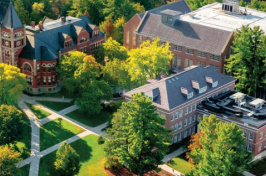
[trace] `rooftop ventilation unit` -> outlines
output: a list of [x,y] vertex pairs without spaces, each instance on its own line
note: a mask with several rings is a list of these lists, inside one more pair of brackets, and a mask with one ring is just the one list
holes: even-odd
[[255,109],[261,109],[265,102],[265,100],[261,99],[257,98],[259,99],[256,99],[249,103],[251,106],[255,107]]
[[235,13],[239,13],[239,0],[223,0],[222,9],[223,12]]

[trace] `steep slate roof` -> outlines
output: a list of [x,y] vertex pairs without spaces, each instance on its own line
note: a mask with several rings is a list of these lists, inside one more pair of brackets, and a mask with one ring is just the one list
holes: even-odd
[[[42,32],[38,33],[33,36],[27,35],[27,43],[26,47],[24,47],[20,55],[20,57],[26,58],[28,59],[45,60],[43,59],[49,60],[49,59],[54,57],[54,55],[58,55],[59,50],[61,51],[65,50],[62,45],[62,41],[67,35],[73,38],[73,46],[76,46],[77,41],[76,40],[78,34],[82,28],[83,28],[89,32],[91,37],[91,32],[92,30],[89,25],[90,20],[89,20],[87,16],[84,16],[80,18],[73,18],[72,16],[72,20],[63,24],[61,24],[60,19],[56,20],[52,23],[52,25],[45,29],[45,23],[44,25],[44,29]],[[41,47],[46,47],[48,51],[46,52],[49,54],[49,58],[45,58],[42,56],[44,56],[41,51]],[[102,32],[100,36],[101,38],[104,34]],[[27,54],[32,53],[29,55]],[[68,49],[70,48],[65,48]],[[53,55],[50,54],[52,53]]]
[[[178,0],[178,1],[168,4],[161,6],[160,7],[149,10],[148,12],[154,14],[160,14],[161,11],[169,9],[170,10],[178,11],[182,13],[183,14],[190,12],[191,12],[191,10],[185,0]],[[142,18],[143,17],[145,13],[141,13],[138,15]]]
[[12,2],[10,2],[9,6],[6,13],[5,12],[5,17],[4,15],[3,20],[1,26],[4,28],[10,28],[17,29],[22,28],[24,27],[19,18],[15,10]]
[[[205,67],[196,66],[192,66],[188,70],[175,74],[171,76],[143,86],[137,88],[125,93],[125,96],[130,96],[131,98],[132,94],[143,92],[148,96],[155,96],[155,99],[153,99],[153,104],[160,108],[167,110],[170,110],[187,102],[191,101],[196,98],[202,95],[207,94],[212,90],[217,89],[226,84],[231,82],[236,81],[236,79],[226,75],[216,72],[218,71],[213,71],[215,68],[211,66]],[[200,84],[200,88],[207,86],[206,92],[199,94],[199,90],[192,88],[192,80],[196,81]],[[218,86],[212,89],[212,85],[206,82],[206,76],[210,77],[214,80],[218,81]],[[186,88],[189,93],[193,92],[193,97],[189,99],[185,95],[181,93],[181,87]]]
[[178,45],[184,46],[192,49],[196,49],[205,52],[217,55],[221,55],[223,49],[225,44],[231,35],[231,32],[219,29],[209,27],[197,24],[179,20],[175,22],[174,26],[167,25],[162,23],[161,19],[161,15],[149,13],[148,12],[139,27],[137,33],[141,34],[140,35],[152,38],[156,38],[158,37],[163,41],[169,42]]

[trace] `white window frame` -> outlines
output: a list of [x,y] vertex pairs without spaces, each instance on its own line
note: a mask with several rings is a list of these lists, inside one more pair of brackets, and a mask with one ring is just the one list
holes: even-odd
[[177,131],[178,129],[178,124],[177,122],[174,126],[174,131]]
[[180,132],[178,135],[178,141],[181,141],[182,137]]
[[187,130],[185,130],[183,136],[184,134],[184,138],[185,138],[189,135],[187,135]]
[[[254,139],[254,134],[253,133],[249,133],[249,140],[253,141]],[[252,138],[251,140],[251,136],[252,134]]]
[[187,117],[184,121],[184,127],[187,126],[187,120],[188,122]]
[[173,121],[175,117],[174,118],[174,114],[171,114],[171,123]]
[[258,152],[261,151],[262,147],[262,143],[260,143],[258,148]]
[[182,121],[180,121],[178,125],[179,129],[183,128],[182,127]]
[[178,119],[179,113],[180,112],[175,112],[175,119]]
[[180,110],[179,114],[179,118],[181,118],[183,115],[183,110]]
[[187,115],[189,111],[188,107],[186,107],[185,111],[185,115]]
[[192,120],[192,116],[190,116],[189,119],[188,124],[191,124]]
[[259,137],[260,141],[263,137],[263,132],[264,131],[260,132],[260,139]]

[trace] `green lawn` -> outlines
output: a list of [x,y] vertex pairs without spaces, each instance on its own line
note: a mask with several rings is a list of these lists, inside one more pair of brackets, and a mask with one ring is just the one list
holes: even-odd
[[78,134],[84,131],[84,130],[64,120],[62,120],[62,128],[60,128],[59,122],[59,118],[57,119],[45,124],[41,127],[40,134],[40,149],[41,151],[50,147],[54,145]]
[[[104,168],[104,153],[103,146],[98,144],[97,141],[97,136],[93,135],[89,135],[71,144],[72,147],[76,150],[80,157],[81,165],[80,171],[78,175],[79,176],[102,176],[106,175]],[[44,157],[42,157],[40,163],[39,176],[51,176],[56,175],[53,164],[55,160],[56,151]]]
[[187,174],[192,170],[193,166],[192,164],[188,163],[188,162],[185,158],[185,153],[181,155],[172,159],[168,164],[168,165],[176,170],[181,172],[185,174]]
[[80,111],[76,110],[65,115],[80,122],[86,125],[91,127],[95,127],[104,123],[108,121],[112,116],[112,114],[103,110],[98,114],[94,115],[89,115],[85,113],[81,113]]
[[27,105],[32,111],[38,119],[41,119],[46,118],[46,117],[51,115],[51,114],[43,110],[36,106],[29,103],[26,103]]
[[254,164],[249,170],[251,173],[257,176],[261,176],[265,174],[266,174],[266,158],[265,158],[262,160],[253,162],[252,164]]
[[36,101],[39,103],[47,107],[56,111],[59,111],[69,107],[73,105],[73,104],[72,102],[68,103],[61,102],[57,102],[41,101]]
[[23,123],[22,130],[22,137],[16,142],[16,146],[19,151],[20,151],[21,155],[22,158],[25,159],[29,157],[30,156],[31,148],[31,129],[30,122],[27,116],[23,113],[22,120],[22,125]]
[[15,176],[28,176],[29,175],[30,165],[28,165],[30,164],[26,165],[23,167],[18,169],[18,171]]

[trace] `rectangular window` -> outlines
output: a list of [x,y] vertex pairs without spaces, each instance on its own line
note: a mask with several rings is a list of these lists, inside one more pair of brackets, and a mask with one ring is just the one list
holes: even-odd
[[188,136],[191,135],[191,128],[189,128],[188,131]]
[[195,133],[195,126],[193,126],[192,129],[192,133]]
[[189,61],[186,57],[184,66],[185,68],[188,67],[189,63]]
[[174,126],[173,125],[169,128],[172,130],[174,130]]
[[177,67],[181,67],[181,57],[179,55],[177,58]]
[[43,83],[46,83],[46,77],[43,77]]
[[171,121],[175,120],[174,119],[174,114],[171,114]]
[[247,144],[247,150],[248,152],[252,152],[253,148],[251,144]]
[[211,54],[210,56],[210,60],[217,61],[219,61],[220,56],[218,56]]
[[206,58],[206,53],[201,51],[198,51],[197,56],[202,58]]
[[178,56],[174,55],[172,61],[172,65],[173,69],[175,67],[177,67],[177,57]]
[[196,114],[194,114],[193,118],[193,122],[197,121],[196,120]]
[[173,45],[173,50],[177,51],[175,50],[177,50],[177,45]]
[[258,149],[258,151],[261,151],[262,145],[262,143],[260,143]]
[[37,64],[37,72],[41,71],[40,70],[40,66],[41,65]]
[[185,115],[189,114],[188,113],[188,106],[185,110]]
[[174,138],[174,143],[178,142],[177,141],[177,135],[175,135]]
[[126,31],[126,43],[129,43],[129,31]]
[[178,136],[178,141],[181,141],[181,132]]
[[42,71],[45,72],[46,72],[46,67],[42,67]]
[[187,119],[185,119],[184,122],[184,127],[187,126]]
[[194,104],[193,107],[193,111],[197,110],[196,109],[196,104]]
[[50,77],[49,75],[48,80],[49,85],[51,85],[51,75]]
[[179,129],[183,128],[182,127],[182,122],[183,121],[179,122]]
[[188,125],[189,123],[190,125],[192,121],[192,117],[189,117]]
[[192,111],[192,104],[189,108],[189,113],[193,112]]
[[176,122],[174,130],[177,131],[178,127],[178,124]]
[[253,140],[254,138],[254,134],[253,133],[249,133],[249,140]]
[[183,110],[180,110],[179,117],[180,118],[181,118],[183,114]]
[[56,80],[54,75],[53,78],[53,82],[55,85]]
[[189,60],[189,66],[192,66],[193,64],[193,60]]
[[176,112],[175,115],[175,119],[178,119],[179,112]]
[[260,132],[260,139],[264,138],[263,137],[263,132]]
[[194,50],[189,48],[186,48],[186,53],[192,55],[194,54]]
[[185,130],[184,133],[184,138],[188,137],[187,136],[187,130]]

